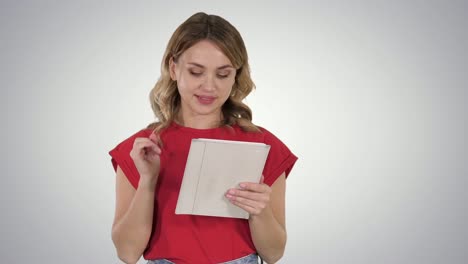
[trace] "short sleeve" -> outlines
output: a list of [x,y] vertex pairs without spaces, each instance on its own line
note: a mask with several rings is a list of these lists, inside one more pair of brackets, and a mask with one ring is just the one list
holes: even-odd
[[263,172],[265,178],[264,183],[270,186],[274,183],[279,176],[284,172],[286,177],[289,175],[294,165],[298,158],[293,154],[285,144],[274,135],[270,132],[263,128],[261,128],[264,134],[264,143],[270,145],[270,149],[265,165]]
[[140,176],[131,156],[130,158],[130,153],[133,147],[134,142],[137,137],[147,137],[151,134],[151,130],[142,130],[126,139],[117,145],[117,146],[108,152],[111,157],[111,161],[115,172],[117,168],[119,166],[133,187],[137,189],[140,177]]

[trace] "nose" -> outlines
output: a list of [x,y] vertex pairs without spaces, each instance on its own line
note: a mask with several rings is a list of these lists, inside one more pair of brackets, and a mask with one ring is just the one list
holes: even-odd
[[211,75],[213,74],[208,74],[204,79],[201,87],[204,91],[211,92],[215,90],[216,90],[216,83],[215,76]]

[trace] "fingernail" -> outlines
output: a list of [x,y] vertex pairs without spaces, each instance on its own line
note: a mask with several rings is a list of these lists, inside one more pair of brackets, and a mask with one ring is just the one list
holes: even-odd
[[243,183],[239,184],[240,188],[245,188],[247,186]]
[[228,193],[234,195],[235,194],[235,190],[230,189]]

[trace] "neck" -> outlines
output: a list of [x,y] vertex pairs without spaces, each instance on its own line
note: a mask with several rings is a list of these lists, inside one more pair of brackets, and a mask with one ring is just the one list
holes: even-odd
[[188,113],[183,114],[183,111],[180,111],[180,113],[177,117],[175,121],[183,126],[198,129],[207,129],[219,127],[223,118],[222,117],[222,113],[209,115],[192,115]]

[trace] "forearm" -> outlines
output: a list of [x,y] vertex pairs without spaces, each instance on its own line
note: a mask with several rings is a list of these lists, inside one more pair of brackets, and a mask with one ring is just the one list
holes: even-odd
[[126,213],[114,227],[112,231],[112,238],[118,255],[121,260],[127,263],[134,263],[139,259],[147,245],[152,231],[154,205],[155,185],[154,183],[146,182],[140,182],[133,199]]
[[268,207],[259,215],[251,215],[249,222],[252,238],[255,246],[259,254],[266,262],[271,264],[277,262],[283,255],[286,243],[286,237],[287,237],[285,228],[278,222],[274,216],[270,207]]

